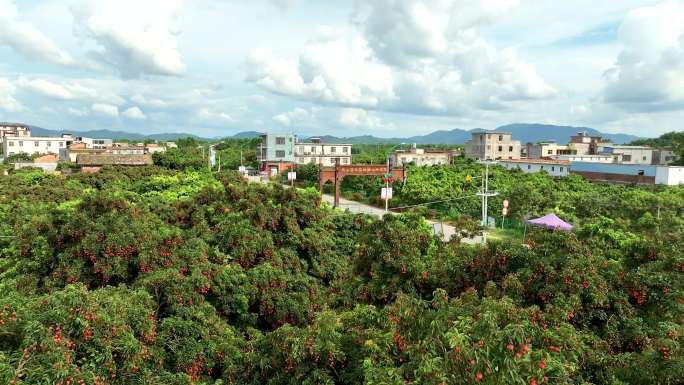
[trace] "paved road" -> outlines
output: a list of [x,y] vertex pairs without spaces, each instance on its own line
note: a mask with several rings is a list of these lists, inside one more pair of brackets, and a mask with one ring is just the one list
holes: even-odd
[[[357,214],[361,213],[371,215],[381,219],[386,213],[384,210],[376,207],[342,198],[340,198],[340,208],[348,210],[352,213]],[[456,234],[456,228],[450,225],[431,220],[426,220],[427,223],[431,225],[435,234],[441,234],[443,241],[449,241],[452,236]],[[478,236],[474,238],[466,238],[461,240],[462,243],[473,244],[477,244],[482,243],[482,238]],[[322,200],[333,206],[334,200],[334,196],[326,194],[322,194]],[[389,211],[389,214],[396,215],[396,212]]]
[[[348,210],[352,213],[357,214],[367,214],[381,219],[386,213],[383,209],[358,202],[340,198],[340,208]],[[427,223],[431,225],[435,234],[441,234],[443,241],[448,242],[455,233],[456,235],[456,228],[450,225],[431,220],[426,220]],[[472,244],[482,244],[482,236],[477,236],[473,238],[465,238],[461,239],[461,243]],[[327,194],[322,194],[322,200],[332,206],[334,203],[334,196]],[[269,183],[258,177],[248,178],[250,183]],[[396,212],[388,211],[392,215],[396,215]],[[283,185],[285,187],[289,187],[291,186]]]

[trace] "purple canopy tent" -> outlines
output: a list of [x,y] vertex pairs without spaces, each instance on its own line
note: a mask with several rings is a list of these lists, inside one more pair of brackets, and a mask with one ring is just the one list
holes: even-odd
[[573,225],[565,222],[555,215],[552,213],[537,219],[528,220],[527,223],[534,225],[546,227],[550,229],[559,230],[571,231],[573,229]]

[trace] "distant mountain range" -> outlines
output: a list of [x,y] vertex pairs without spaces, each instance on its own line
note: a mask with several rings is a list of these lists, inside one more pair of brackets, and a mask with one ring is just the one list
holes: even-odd
[[120,131],[104,130],[80,131],[65,131],[51,130],[35,126],[31,126],[31,131],[33,136],[58,136],[64,133],[72,134],[75,136],[79,136],[97,139],[106,139],[121,140],[125,139],[132,140],[137,140],[141,141],[147,139],[163,141],[171,141],[183,138],[192,137],[198,139],[203,139],[198,136],[192,134],[182,133],[166,133],[145,135],[143,134]]
[[[495,131],[510,132],[515,140],[520,140],[523,144],[528,142],[555,141],[561,144],[569,142],[571,136],[584,131],[593,136],[600,136],[616,144],[628,143],[642,138],[632,135],[602,133],[593,128],[536,124],[511,124],[499,127]],[[487,131],[479,128],[470,130],[458,129],[436,131],[425,135],[406,137],[384,138],[368,135],[349,137],[340,137],[327,135],[318,137],[324,142],[335,143],[362,144],[401,143],[432,144],[461,144],[470,139],[473,132]],[[126,139],[133,140],[176,140],[180,138],[192,137],[198,139],[215,140],[220,138],[203,138],[196,135],[184,133],[169,133],[145,135],[120,131],[100,130],[93,131],[67,131],[75,135],[94,138],[108,138],[116,140]],[[36,127],[32,127],[33,136],[57,136],[66,131],[57,131]],[[245,131],[226,138],[238,139],[253,138],[261,134],[255,131]]]
[[[530,142],[555,141],[561,144],[569,142],[571,136],[584,131],[593,136],[600,136],[616,144],[628,143],[641,138],[636,136],[624,134],[612,134],[602,133],[593,128],[536,124],[511,124],[499,127],[494,131],[510,132],[514,140],[519,140],[524,144]],[[320,137],[323,142],[357,144],[402,143],[431,144],[462,144],[471,138],[472,133],[486,131],[480,128],[469,130],[457,129],[436,131],[426,135],[401,138],[380,138],[373,136],[338,137],[326,135]]]

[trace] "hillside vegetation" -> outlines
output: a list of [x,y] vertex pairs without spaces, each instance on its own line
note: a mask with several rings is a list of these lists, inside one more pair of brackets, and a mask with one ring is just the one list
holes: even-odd
[[[574,233],[533,230],[526,245],[494,242],[484,247],[439,242],[419,215],[412,213],[377,220],[321,207],[317,191],[308,189],[284,189],[276,185],[248,185],[235,172],[207,173],[202,162],[178,153],[156,159],[161,166],[125,169],[107,168],[100,173],[57,177],[30,170],[0,177],[0,384],[8,384],[516,384],[680,384],[684,378],[683,332],[684,310],[684,190],[598,187],[574,178],[563,181],[500,171],[494,173],[495,187],[521,193],[540,210],[557,206],[579,225]],[[418,175],[403,188],[420,200],[468,188],[456,174],[452,186],[433,185],[428,175]],[[473,173],[434,167],[428,173]]]

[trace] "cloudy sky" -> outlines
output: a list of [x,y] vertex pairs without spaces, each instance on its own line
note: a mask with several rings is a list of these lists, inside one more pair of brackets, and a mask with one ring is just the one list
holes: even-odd
[[684,0],[364,0],[0,0],[0,120],[19,121],[48,128],[69,130],[112,129],[143,133],[186,132],[207,136],[221,136],[249,130],[317,134],[394,136],[422,134],[439,129],[492,127],[515,122],[534,122],[595,127],[606,132],[623,132],[646,136],[684,130]]

